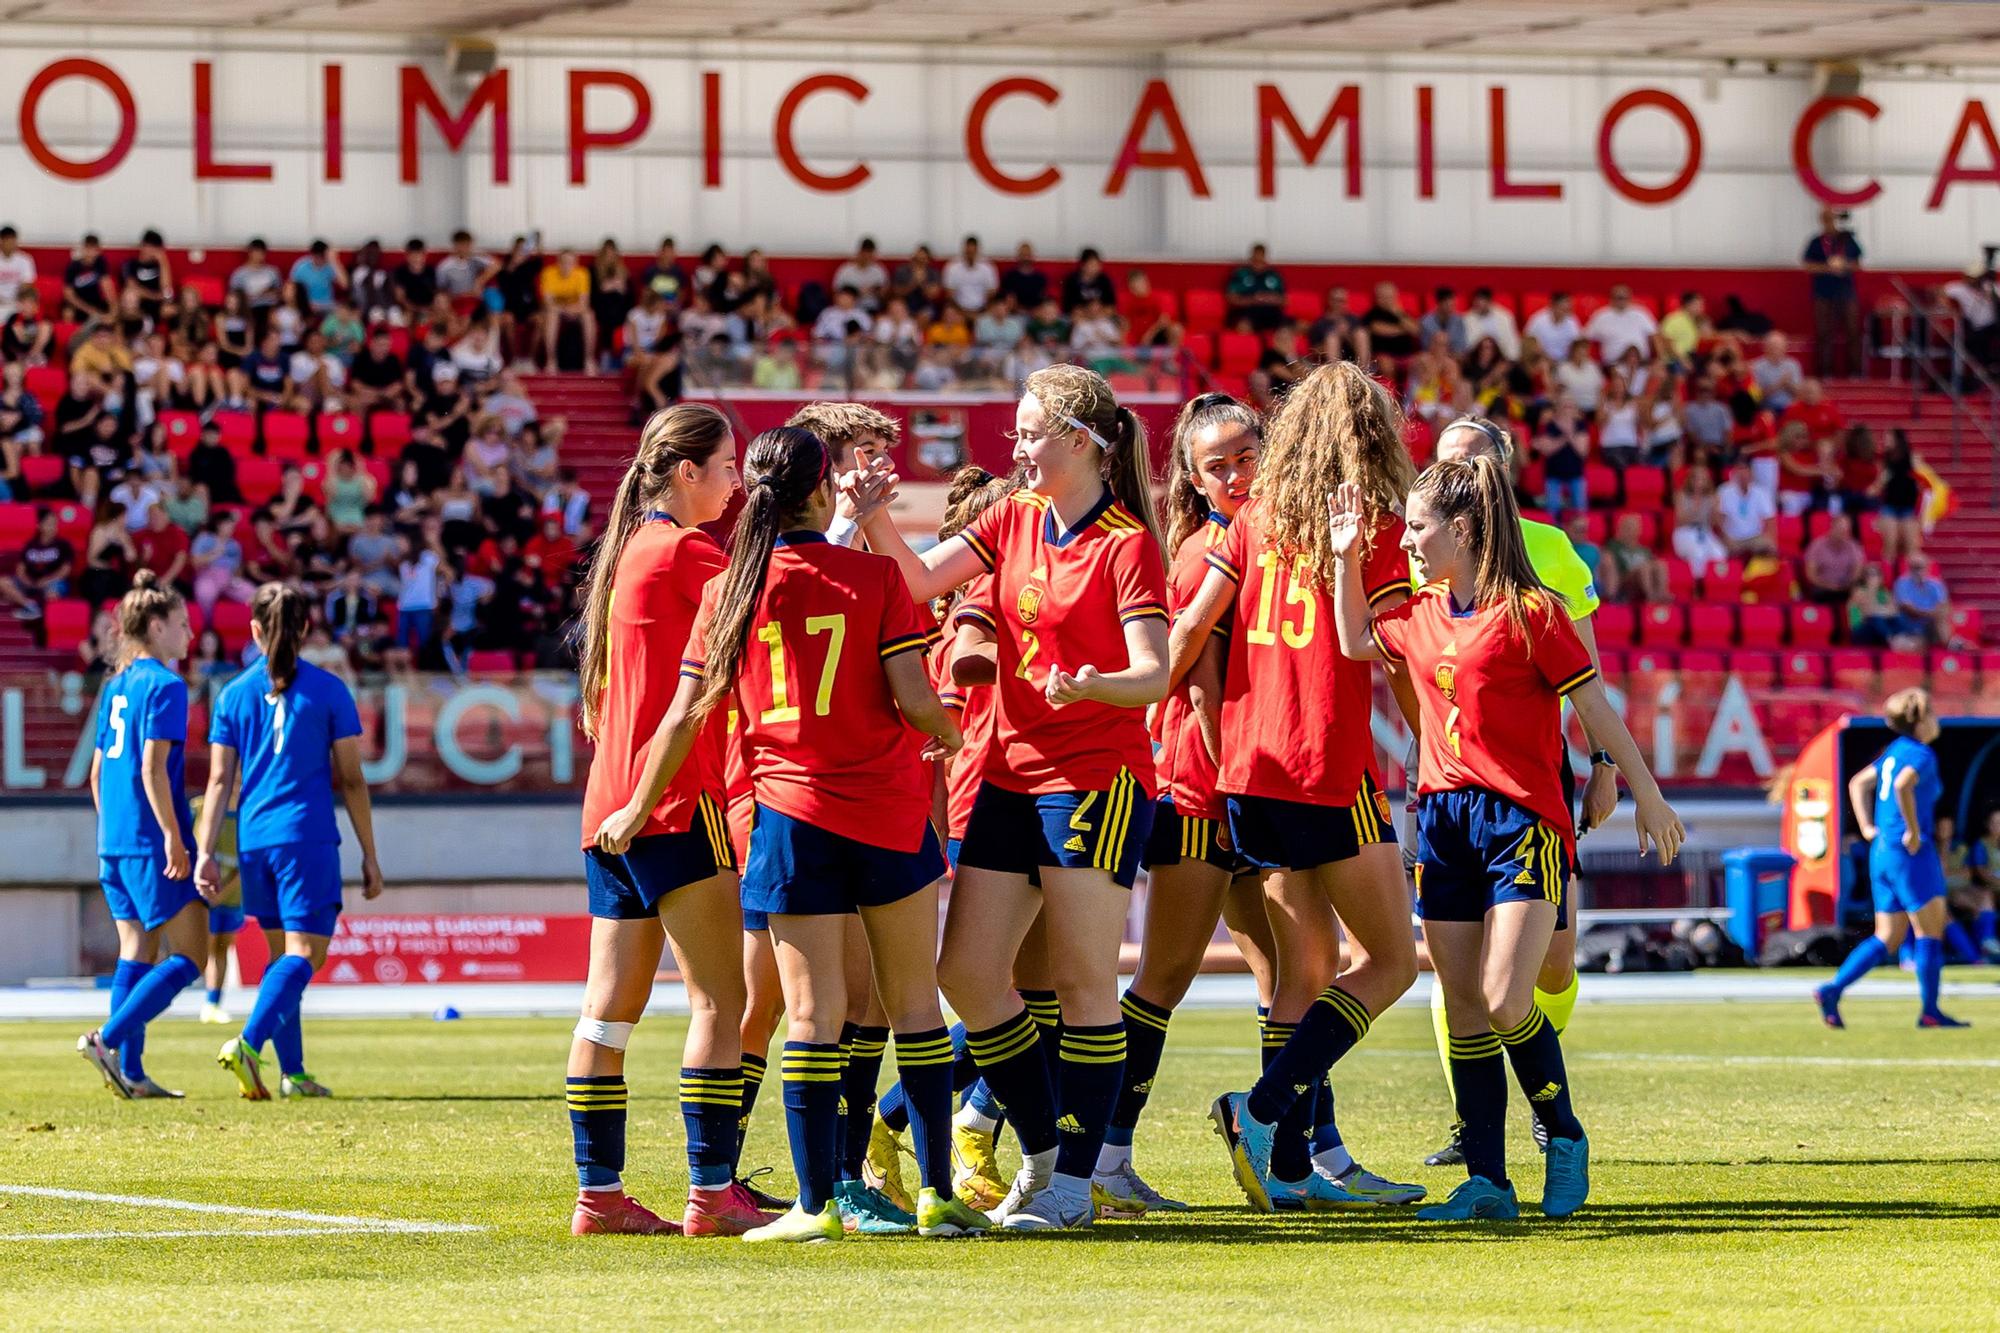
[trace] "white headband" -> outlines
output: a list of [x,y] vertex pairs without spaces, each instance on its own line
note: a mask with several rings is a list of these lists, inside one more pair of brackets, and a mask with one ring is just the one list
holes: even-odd
[[1063,418],[1070,427],[1087,435],[1099,448],[1108,452],[1112,446],[1102,436],[1082,420],[1072,416],[1067,416]]

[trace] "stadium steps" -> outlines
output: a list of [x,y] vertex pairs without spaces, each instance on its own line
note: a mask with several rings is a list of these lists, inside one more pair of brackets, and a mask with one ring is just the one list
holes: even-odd
[[564,464],[576,469],[581,484],[591,496],[593,521],[600,523],[637,442],[638,430],[630,424],[630,401],[622,376],[591,377],[578,374],[538,374],[521,376],[528,397],[534,402],[544,422],[561,417],[568,423],[561,451]]

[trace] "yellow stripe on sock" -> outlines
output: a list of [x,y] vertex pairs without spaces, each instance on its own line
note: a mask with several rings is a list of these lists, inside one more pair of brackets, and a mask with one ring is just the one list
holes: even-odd
[[1507,1045],[1516,1045],[1521,1044],[1535,1037],[1547,1021],[1539,1009],[1531,1006],[1529,1013],[1520,1023],[1510,1029],[1502,1031],[1496,1029],[1496,1035],[1501,1042]]

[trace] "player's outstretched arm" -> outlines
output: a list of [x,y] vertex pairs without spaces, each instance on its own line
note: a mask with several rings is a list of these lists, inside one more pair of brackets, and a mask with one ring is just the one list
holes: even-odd
[[1050,703],[1058,708],[1084,699],[1119,707],[1144,708],[1164,699],[1169,690],[1168,629],[1160,619],[1149,617],[1128,622],[1123,628],[1129,666],[1107,673],[1090,664],[1080,666],[1074,674],[1051,667],[1044,692]]
[[1684,825],[1662,794],[1642,754],[1623,721],[1610,704],[1601,680],[1593,678],[1567,696],[1589,734],[1599,739],[1625,777],[1635,797],[1639,850],[1643,856],[1650,845],[1658,851],[1663,864],[1673,862],[1686,836]]
[[704,682],[692,676],[682,675],[677,690],[650,743],[647,764],[627,805],[607,816],[594,836],[595,846],[609,854],[622,855],[657,806],[688,757],[707,717],[696,710]]
[[202,810],[196,826],[196,886],[206,899],[219,896],[221,888],[221,866],[214,855],[222,827],[227,817],[236,780],[239,757],[233,746],[213,742],[210,747],[210,763]]
[[372,820],[372,799],[363,773],[359,738],[350,736],[337,739],[332,748],[336,781],[362,853],[363,895],[368,901],[379,897],[384,887],[384,877],[380,866]]
[[957,721],[940,700],[925,671],[921,653],[905,652],[889,658],[884,664],[884,671],[899,710],[911,725],[933,738],[936,744],[927,748],[926,758],[942,758],[963,748],[963,736]]
[[1170,668],[1169,693],[1191,671],[1203,652],[1213,631],[1234,600],[1237,585],[1219,570],[1209,568],[1194,598],[1175,620],[1169,638],[1167,656]]

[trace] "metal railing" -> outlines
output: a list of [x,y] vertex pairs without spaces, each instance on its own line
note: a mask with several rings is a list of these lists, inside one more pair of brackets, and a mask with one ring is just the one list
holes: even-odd
[[1961,463],[1965,430],[1969,426],[1986,445],[1991,471],[1989,505],[2000,508],[2000,385],[1966,348],[1962,320],[1939,318],[1902,278],[1891,277],[1892,285],[1908,316],[1900,321],[1899,359],[1910,369],[1910,415],[1913,420],[1922,415],[1924,390],[1927,386],[1950,399],[1951,457],[1954,464]]
[[1053,345],[934,347],[879,343],[864,336],[841,341],[734,344],[719,341],[683,349],[683,367],[688,380],[711,390],[774,389],[863,398],[887,392],[1016,393],[1030,372],[1057,361],[1076,361],[1150,392],[1180,392],[1188,381],[1181,349],[1172,347],[1107,347],[1087,349]]

